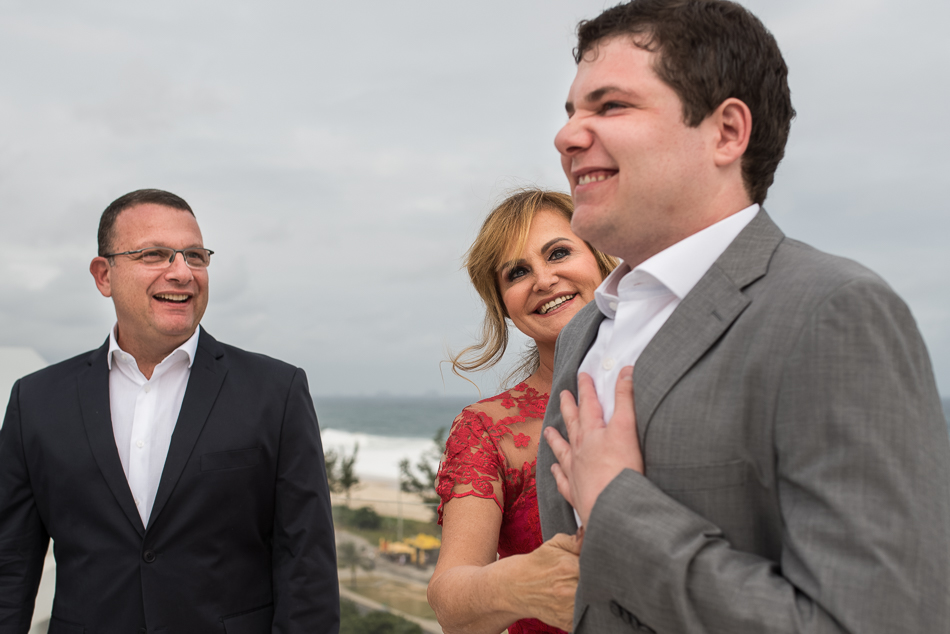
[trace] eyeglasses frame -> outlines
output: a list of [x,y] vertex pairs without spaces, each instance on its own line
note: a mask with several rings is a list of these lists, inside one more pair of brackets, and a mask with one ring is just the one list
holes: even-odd
[[174,249],[170,247],[160,246],[149,246],[141,249],[115,253],[104,254],[100,257],[111,258],[122,255],[133,255],[156,249],[164,249],[171,250],[172,254],[168,261],[168,267],[174,262],[175,258],[178,253],[182,254],[183,260],[188,268],[196,269],[202,269],[208,267],[194,267],[189,264],[185,254],[186,251],[195,251],[202,250],[208,252],[209,262],[210,266],[210,256],[214,254],[214,251],[203,247],[191,247],[184,249]]

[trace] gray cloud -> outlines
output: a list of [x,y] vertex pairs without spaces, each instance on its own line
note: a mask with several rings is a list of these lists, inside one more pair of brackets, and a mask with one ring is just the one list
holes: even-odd
[[[574,72],[572,31],[578,19],[598,14],[603,2],[562,0],[465,4],[431,1],[347,3],[171,2],[150,5],[92,2],[8,3],[0,10],[0,57],[5,89],[0,96],[0,293],[0,344],[34,346],[52,362],[101,343],[114,317],[87,274],[99,212],[115,197],[138,187],[162,187],[183,195],[195,207],[208,247],[215,249],[206,327],[221,340],[286,359],[307,369],[315,393],[415,393],[476,393],[438,364],[446,348],[460,349],[470,342],[482,317],[459,261],[485,213],[508,187],[529,183],[565,189],[552,138],[564,120],[563,102]],[[947,3],[839,0],[784,3],[757,0],[748,4],[774,32],[789,63],[797,117],[786,156],[766,206],[789,235],[865,263],[883,275],[911,305],[932,354],[941,391],[950,394],[950,251],[943,246],[950,224],[945,194],[950,128],[946,121],[950,44],[942,32],[950,17]],[[475,378],[490,392],[497,374]]]

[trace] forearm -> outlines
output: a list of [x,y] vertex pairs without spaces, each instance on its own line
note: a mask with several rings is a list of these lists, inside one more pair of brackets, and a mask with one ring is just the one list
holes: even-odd
[[520,596],[518,582],[525,573],[519,569],[526,555],[514,555],[483,566],[464,565],[450,568],[431,580],[428,589],[428,600],[446,634],[498,634],[519,619],[537,617],[526,612],[528,597]]

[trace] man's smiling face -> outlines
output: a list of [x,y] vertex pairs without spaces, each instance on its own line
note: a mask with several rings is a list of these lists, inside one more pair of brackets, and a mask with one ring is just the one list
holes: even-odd
[[[173,264],[150,267],[132,256],[116,255],[113,264],[106,263],[102,280],[97,276],[97,284],[102,294],[113,298],[116,311],[120,346],[135,356],[134,350],[162,358],[192,335],[204,314],[208,300],[208,272],[206,268],[188,268],[182,254],[176,254]],[[125,209],[116,218],[111,252],[118,253],[157,246],[179,249],[203,246],[201,232],[193,215],[188,212],[148,202]]]
[[659,78],[653,68],[657,54],[638,47],[627,37],[614,37],[598,43],[581,61],[567,101],[568,121],[554,140],[576,205],[572,226],[577,235],[609,254],[621,256],[631,267],[693,233],[704,196],[710,186],[711,138],[706,120],[694,128],[685,124],[682,103],[676,92]]

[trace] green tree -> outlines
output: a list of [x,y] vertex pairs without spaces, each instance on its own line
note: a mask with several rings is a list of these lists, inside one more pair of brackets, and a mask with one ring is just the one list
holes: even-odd
[[355,466],[357,459],[359,446],[357,441],[354,445],[352,453],[348,455],[342,447],[338,450],[331,449],[325,450],[325,463],[328,483],[330,491],[336,493],[344,493],[349,504],[351,491],[359,482],[359,478],[355,472]]
[[440,498],[436,491],[436,482],[439,466],[445,447],[445,427],[438,430],[433,438],[433,445],[423,452],[413,468],[408,458],[402,459],[399,464],[400,480],[400,487],[403,492],[419,494],[424,502],[430,505],[434,523],[438,518],[437,509]]

